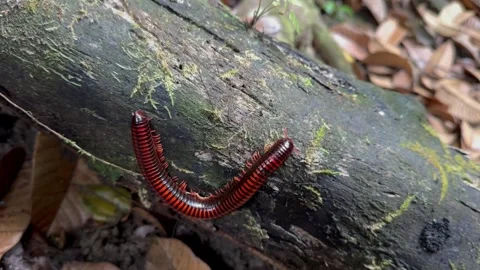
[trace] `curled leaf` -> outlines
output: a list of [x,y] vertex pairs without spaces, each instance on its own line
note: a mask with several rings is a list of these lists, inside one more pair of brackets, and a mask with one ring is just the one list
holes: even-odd
[[153,242],[146,256],[146,270],[165,269],[172,270],[176,269],[189,270],[206,270],[211,268],[206,263],[201,260],[193,253],[191,249],[178,239],[170,238],[161,238],[155,237]]
[[12,184],[16,178],[22,166],[26,156],[26,153],[24,149],[20,147],[16,147],[12,149],[0,159],[0,203],[3,198],[7,195],[10,190]]
[[10,191],[4,198],[4,205],[0,207],[0,258],[15,245],[17,244],[29,224],[31,216],[31,200],[32,168],[32,161],[25,161],[17,177],[11,186]]

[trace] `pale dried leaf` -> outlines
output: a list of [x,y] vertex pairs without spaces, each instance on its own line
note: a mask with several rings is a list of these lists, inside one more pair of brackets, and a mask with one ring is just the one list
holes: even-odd
[[376,39],[382,43],[391,45],[396,46],[404,39],[407,33],[406,29],[399,25],[399,23],[396,19],[390,18],[380,24],[376,31]]
[[210,267],[196,256],[189,247],[179,240],[172,238],[161,238],[155,237],[153,242],[146,256],[146,270],[153,270],[161,269],[168,270],[197,270],[210,269]]
[[419,69],[423,69],[426,65],[432,54],[432,50],[429,48],[425,46],[417,44],[414,42],[410,40],[404,40],[402,43],[404,46],[409,56],[412,61]]
[[443,121],[437,117],[434,116],[430,114],[427,114],[427,119],[430,124],[435,131],[436,131],[439,138],[443,143],[450,145],[454,144],[457,141],[458,137],[458,133],[453,130],[445,125],[445,121]]
[[378,23],[384,21],[387,15],[387,6],[385,1],[383,0],[364,0],[363,2],[364,4],[370,11]]
[[430,77],[426,75],[422,75],[420,78],[420,80],[423,86],[430,90],[434,89],[436,81],[431,78]]
[[341,34],[333,32],[332,36],[336,43],[345,51],[349,54],[356,59],[361,60],[362,60],[366,57],[368,53],[365,48],[356,43],[355,42],[355,41]]
[[479,47],[473,44],[469,36],[465,34],[462,33],[453,38],[454,41],[470,54],[471,58],[472,56],[480,65],[480,51]]
[[464,88],[467,83],[459,80],[448,79],[444,79],[437,84],[436,89],[435,97],[443,103],[449,106],[448,111],[455,117],[459,119],[473,123],[477,123],[480,122],[480,103],[471,98],[468,94],[464,93],[460,89]]
[[110,263],[106,262],[67,262],[69,263],[65,263],[61,269],[64,270],[120,270],[118,267]]
[[401,56],[403,55],[403,52],[399,47],[373,39],[369,42],[368,46],[368,50],[371,54],[379,52],[387,52]]
[[443,24],[436,14],[426,8],[424,4],[421,4],[417,9],[420,14],[427,25],[431,30],[441,35],[448,37],[452,37],[458,34],[459,32],[459,28],[458,26],[446,25]]
[[433,93],[426,89],[422,87],[421,86],[415,85],[413,89],[415,93],[416,93],[421,96],[424,97],[430,98],[433,97]]
[[465,11],[464,7],[458,2],[454,1],[450,3],[443,7],[438,16],[438,18],[441,23],[442,24],[446,26],[456,27],[460,26],[458,22],[456,22],[458,19]]
[[30,222],[31,214],[31,201],[32,179],[32,165],[34,162],[28,160],[23,163],[22,168],[18,174],[17,177],[11,186],[10,191],[3,199],[4,205],[0,207],[0,260],[3,255],[15,245],[17,244]]
[[399,55],[388,52],[378,52],[370,55],[366,58],[363,62],[368,65],[376,65],[392,67],[400,68],[406,70],[409,75],[413,77],[413,70],[408,59],[403,57]]
[[367,67],[367,71],[370,73],[374,73],[378,75],[392,75],[394,72],[393,68],[391,68],[384,66],[370,65]]
[[412,87],[413,81],[411,76],[404,70],[400,70],[394,74],[393,79],[393,89],[397,91],[406,93],[412,91]]
[[67,192],[54,221],[48,233],[50,235],[55,235],[63,233],[65,231],[71,231],[83,226],[88,219],[93,215],[87,211],[83,205],[83,201],[78,186],[92,184],[101,184],[96,173],[88,169],[87,165],[83,159],[79,159],[71,180],[72,185]]
[[424,71],[426,74],[440,78],[444,78],[448,75],[451,68],[454,62],[455,57],[456,53],[452,40],[449,40],[445,42],[434,51],[427,64]]
[[475,78],[476,78],[479,83],[480,81],[480,70],[470,66],[464,66],[464,69],[471,75]]
[[387,89],[393,89],[393,84],[392,77],[390,76],[384,76],[373,74],[369,74],[370,81],[374,84],[380,87]]
[[474,126],[465,121],[464,120],[460,126],[461,127],[462,143],[462,148],[464,148],[475,151],[480,151],[480,125]]
[[37,138],[37,142],[35,152],[35,166],[33,174],[32,207],[32,225],[39,231],[45,234],[47,233],[54,219],[70,185],[70,180],[74,172],[77,157],[76,153],[69,149],[64,147],[62,141],[55,137],[42,132]]

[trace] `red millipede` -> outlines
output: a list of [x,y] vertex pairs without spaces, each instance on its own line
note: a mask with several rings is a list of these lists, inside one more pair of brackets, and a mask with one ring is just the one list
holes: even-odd
[[218,189],[212,194],[206,197],[202,197],[198,193],[186,191],[186,182],[178,183],[176,177],[171,178],[167,171],[167,163],[163,155],[163,148],[161,144],[160,135],[156,133],[151,124],[151,120],[142,110],[138,110],[132,114],[131,130],[133,146],[139,167],[144,176],[163,200],[178,212],[191,217],[207,219],[218,218],[231,212],[245,204],[266,181],[271,174],[284,164],[295,148],[292,139],[286,137],[278,140],[261,156],[257,151],[246,164],[246,168],[223,187]]

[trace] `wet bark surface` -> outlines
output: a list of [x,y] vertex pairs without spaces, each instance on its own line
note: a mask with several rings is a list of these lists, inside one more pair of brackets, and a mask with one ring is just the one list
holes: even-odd
[[[0,84],[11,99],[39,120],[93,154],[125,168],[137,171],[130,139],[129,127],[131,112],[140,108],[153,117],[155,126],[162,136],[166,158],[172,164],[170,172],[186,180],[192,189],[210,192],[224,184],[238,172],[250,155],[281,136],[285,127],[301,152],[290,159],[243,208],[196,231],[194,221],[174,215],[187,228],[174,235],[190,245],[195,253],[208,263],[221,262],[230,268],[251,269],[269,266],[296,269],[359,269],[364,268],[449,269],[451,264],[472,269],[478,268],[480,244],[480,197],[477,189],[463,180],[478,181],[478,168],[439,143],[426,126],[423,108],[414,98],[384,91],[315,63],[257,33],[250,30],[220,8],[201,1],[186,1],[182,4],[161,0],[101,1],[24,1],[1,3]],[[1,116],[4,120],[0,129],[0,139],[9,137],[11,116]],[[266,257],[259,263],[243,264],[252,252]],[[230,243],[238,243],[239,249],[224,248]]]

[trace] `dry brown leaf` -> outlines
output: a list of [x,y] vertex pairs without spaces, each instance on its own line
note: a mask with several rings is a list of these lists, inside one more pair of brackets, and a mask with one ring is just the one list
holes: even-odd
[[369,74],[370,81],[374,84],[380,87],[387,89],[393,89],[393,84],[392,77],[390,76],[384,76],[373,74]]
[[130,211],[131,196],[128,192],[119,187],[111,187],[107,185],[101,185],[97,175],[94,171],[90,170],[84,160],[79,159],[72,177],[72,183],[52,225],[49,231],[49,235],[60,235],[64,232],[72,231],[84,225],[87,220],[91,218],[95,220],[105,222],[116,221]]
[[471,75],[475,78],[476,78],[479,83],[480,81],[480,70],[470,66],[464,66],[464,69]]
[[32,179],[32,167],[33,161],[28,160],[23,163],[22,168],[18,174],[17,177],[11,186],[10,192],[4,197],[4,205],[0,207],[0,259],[9,250],[18,243],[28,225],[29,225],[31,216],[31,201]]
[[469,36],[465,34],[462,33],[453,38],[454,41],[470,54],[470,56],[474,58],[476,62],[480,64],[480,51],[479,47],[473,44]]
[[147,211],[141,208],[137,207],[133,207],[132,209],[132,213],[134,218],[139,223],[137,224],[142,224],[143,223],[138,221],[142,221],[145,221],[153,225],[159,230],[162,235],[166,236],[167,234],[164,228],[157,219],[153,216]]
[[70,185],[70,180],[76,165],[77,154],[64,146],[62,142],[58,138],[42,132],[37,137],[37,142],[35,152],[35,165],[33,173],[32,208],[32,225],[40,232],[46,234],[48,231],[54,219]]
[[369,42],[368,46],[368,50],[371,54],[379,52],[387,52],[401,56],[403,55],[403,52],[399,47],[373,39]]
[[356,62],[355,61],[352,65],[355,76],[356,74],[357,79],[361,80],[366,81],[367,77],[367,73],[365,69],[360,63]]
[[462,143],[462,148],[464,148],[475,151],[480,152],[480,126],[478,125],[474,127],[474,126],[465,121],[464,120],[460,126],[461,127]]
[[401,26],[397,20],[393,18],[389,18],[381,23],[377,29],[375,35],[377,40],[384,44],[388,44],[393,46],[397,46],[405,37],[407,33],[407,30]]
[[404,27],[409,24],[410,17],[409,12],[400,8],[394,8],[394,9],[390,11],[389,16],[390,16],[398,21],[401,26]]
[[120,270],[118,267],[110,263],[106,262],[67,262],[69,263],[65,263],[61,269],[64,270]]
[[413,70],[410,64],[409,60],[399,55],[394,54],[389,52],[379,52],[371,54],[363,61],[363,62],[368,65],[376,65],[383,66],[400,68],[406,70],[409,75],[413,77]]
[[448,111],[448,106],[445,104],[441,102],[434,97],[435,98],[425,98],[422,100],[429,113],[441,119],[447,123],[453,123],[450,125],[451,124],[447,125],[453,129],[457,125],[455,124],[456,120],[453,117]]
[[378,75],[392,75],[394,72],[395,71],[391,68],[385,66],[369,65],[367,68],[368,73],[374,73]]
[[443,103],[448,106],[448,112],[452,114],[456,118],[473,123],[480,123],[480,103],[476,101],[467,94],[462,89],[468,88],[468,83],[459,80],[449,79],[445,79],[439,82],[438,82],[435,88],[436,90],[435,97]]
[[55,219],[48,233],[50,235],[56,235],[61,234],[65,231],[71,231],[84,225],[85,223],[91,216],[84,208],[82,204],[82,199],[78,190],[77,185],[98,184],[100,183],[100,181],[95,173],[89,170],[87,165],[83,159],[79,159],[71,180],[71,185],[62,203]]
[[470,0],[461,0],[461,1],[466,8],[473,10],[478,14],[476,15],[480,15],[480,3],[478,1]]
[[426,75],[422,75],[420,78],[422,85],[428,89],[433,90],[435,86],[435,80]]
[[369,10],[378,23],[384,21],[387,15],[387,6],[385,1],[383,0],[364,0],[363,3]]
[[368,54],[365,48],[365,47],[358,43],[353,39],[341,33],[336,32],[332,32],[332,36],[336,43],[345,51],[350,54],[354,58],[359,60],[363,60],[367,55]]
[[426,65],[432,54],[432,50],[429,48],[425,46],[417,44],[414,42],[410,40],[404,40],[402,43],[406,50],[409,56],[412,61],[419,69],[423,70],[423,69]]
[[433,93],[426,89],[420,86],[416,85],[415,84],[414,89],[413,87],[414,92],[423,97],[429,98],[433,97]]
[[426,8],[424,4],[422,4],[418,6],[417,10],[424,20],[428,27],[427,30],[430,29],[434,32],[447,37],[452,37],[458,34],[459,32],[459,26],[444,25],[437,15],[431,11]]
[[445,122],[438,118],[430,114],[427,114],[427,119],[430,124],[435,131],[436,131],[440,140],[444,143],[450,145],[454,144],[457,141],[458,137],[458,133],[453,130],[445,125]]
[[451,40],[445,42],[434,51],[427,64],[425,67],[424,72],[429,75],[438,77],[439,78],[446,78],[454,62],[455,56],[456,54],[454,46]]
[[404,70],[400,70],[394,74],[393,79],[393,89],[397,91],[407,93],[412,91],[412,87],[413,81],[411,76]]
[[210,269],[210,267],[196,256],[191,249],[178,239],[170,238],[163,238],[155,237],[153,242],[146,256],[146,270],[156,270],[160,269],[165,270],[195,270]]
[[1,206],[1,202],[3,198],[7,195],[10,190],[11,186],[17,177],[18,174],[21,169],[26,156],[26,153],[24,149],[20,147],[16,147],[12,149],[0,159],[0,208]]

